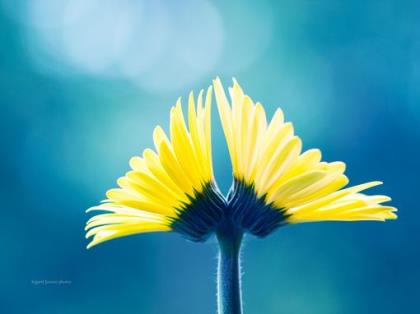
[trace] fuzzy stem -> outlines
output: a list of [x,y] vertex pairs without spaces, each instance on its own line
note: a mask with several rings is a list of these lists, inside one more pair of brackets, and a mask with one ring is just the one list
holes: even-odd
[[240,252],[243,233],[242,231],[237,229],[232,223],[228,222],[220,227],[216,233],[219,245],[218,265],[217,274],[217,292],[218,314],[242,314],[241,281],[240,258]]

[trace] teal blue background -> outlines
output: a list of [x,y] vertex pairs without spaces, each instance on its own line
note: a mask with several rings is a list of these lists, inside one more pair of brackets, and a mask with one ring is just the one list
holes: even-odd
[[[87,251],[83,228],[88,215],[83,211],[103,199],[105,190],[115,186],[115,179],[127,171],[129,158],[152,145],[152,129],[157,124],[168,126],[169,110],[179,96],[186,98],[190,89],[206,88],[215,76],[220,75],[225,85],[235,76],[247,93],[264,104],[270,115],[280,106],[303,140],[305,148],[320,147],[326,161],[344,160],[352,184],[381,179],[386,183],[373,192],[393,196],[393,206],[399,207],[399,220],[390,222],[326,223],[304,224],[282,228],[264,240],[247,237],[243,252],[243,292],[245,313],[324,314],[382,313],[395,314],[419,312],[420,280],[419,175],[420,127],[420,3],[413,1],[196,1],[160,2],[156,8],[143,2],[136,2],[94,1],[23,1],[1,0],[0,5],[0,127],[1,133],[0,308],[0,313],[135,313],[158,314],[164,313],[199,314],[215,313],[216,246],[213,239],[202,245],[188,242],[176,234],[149,234],[117,239]],[[214,164],[219,185],[225,192],[230,184],[230,165],[217,114],[213,111]],[[68,280],[67,284],[35,284],[36,280]],[[65,11],[72,18],[62,19],[60,14]],[[136,20],[137,8],[145,10]]]

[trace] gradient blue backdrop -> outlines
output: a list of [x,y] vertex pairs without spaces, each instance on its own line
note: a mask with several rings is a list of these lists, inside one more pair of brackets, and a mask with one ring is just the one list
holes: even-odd
[[[128,169],[127,159],[152,145],[152,129],[157,123],[167,127],[170,107],[180,95],[186,97],[190,89],[206,88],[217,74],[227,84],[235,76],[250,95],[264,104],[270,114],[280,105],[303,139],[305,148],[320,147],[327,161],[342,160],[348,164],[347,172],[353,184],[379,179],[386,183],[374,191],[393,196],[393,205],[399,208],[399,220],[385,223],[314,223],[282,228],[264,241],[247,236],[243,256],[243,285],[245,313],[324,314],[419,313],[420,309],[419,185],[420,121],[420,1],[160,1],[152,5],[146,1],[104,1],[0,0],[0,128],[1,132],[0,177],[1,214],[0,225],[0,313],[85,313],[206,314],[215,313],[215,243],[193,244],[174,234],[139,235],[115,240],[87,251],[83,228],[87,217],[84,210],[102,199],[106,190]],[[230,164],[217,115],[214,111],[214,163],[219,184],[225,191],[230,185]],[[61,284],[36,283],[44,280],[66,280]]]

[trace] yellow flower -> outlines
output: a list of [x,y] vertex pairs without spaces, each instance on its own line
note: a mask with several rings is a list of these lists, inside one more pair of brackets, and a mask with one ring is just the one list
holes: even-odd
[[106,191],[107,198],[101,205],[93,207],[87,210],[104,211],[109,212],[92,217],[87,223],[86,230],[88,230],[86,237],[94,236],[93,241],[89,244],[88,248],[105,241],[120,237],[139,233],[175,230],[196,241],[204,240],[209,234],[212,227],[217,224],[222,214],[221,209],[225,202],[215,186],[212,165],[211,138],[211,109],[212,87],[208,88],[203,105],[203,90],[199,94],[196,106],[193,93],[190,93],[188,111],[188,129],[184,117],[179,99],[170,112],[170,140],[160,126],[156,127],[153,134],[155,150],[145,149],[142,156],[136,156],[130,159],[131,171],[117,180],[119,188]]
[[[396,208],[380,204],[391,200],[389,197],[380,195],[368,196],[359,192],[382,183],[378,181],[370,182],[343,189],[348,184],[349,180],[344,174],[345,166],[344,162],[321,162],[321,152],[317,149],[311,149],[302,153],[302,140],[294,134],[293,125],[289,122],[285,122],[282,110],[277,110],[268,124],[263,106],[259,103],[254,104],[251,98],[243,92],[238,83],[234,80],[233,87],[229,89],[231,101],[229,103],[219,79],[215,79],[214,84],[217,103],[231,158],[234,180],[234,186],[244,186],[252,190],[258,199],[263,199],[265,204],[282,213],[285,219],[284,223],[293,223],[332,220],[337,221],[378,220],[395,219]],[[256,224],[252,220],[249,224]]]
[[117,181],[119,188],[108,190],[106,199],[102,204],[88,209],[106,212],[93,217],[86,223],[87,237],[94,236],[88,247],[119,237],[146,232],[175,231],[194,241],[203,241],[212,234],[217,232],[227,222],[241,233],[248,232],[261,237],[268,235],[279,226],[293,223],[328,220],[378,220],[395,219],[395,207],[380,205],[390,200],[388,196],[368,196],[359,192],[382,183],[376,181],[345,188],[349,181],[344,174],[345,164],[341,162],[322,162],[320,150],[312,149],[302,152],[302,142],[294,133],[291,122],[285,123],[282,111],[278,109],[269,123],[261,103],[255,103],[244,93],[236,80],[230,90],[230,101],[226,96],[220,80],[216,79],[213,83],[218,108],[230,154],[233,171],[233,186],[226,197],[219,192],[213,174],[211,143],[211,115],[212,87],[208,88],[205,98],[202,90],[197,99],[190,93],[188,104],[188,127],[184,118],[180,99],[170,111],[170,137],[168,138],[160,126],[156,127],[153,134],[155,150],[145,149],[142,156],[130,158],[131,171]]

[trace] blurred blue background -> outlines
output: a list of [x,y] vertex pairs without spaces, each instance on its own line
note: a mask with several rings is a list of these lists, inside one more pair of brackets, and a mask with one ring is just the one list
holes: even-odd
[[[420,281],[419,179],[420,127],[420,1],[223,1],[45,0],[0,0],[0,52],[1,160],[0,281],[0,313],[135,313],[158,314],[164,313],[201,314],[215,313],[216,246],[213,240],[203,245],[189,243],[176,234],[149,234],[117,239],[87,251],[83,228],[87,217],[84,210],[102,200],[105,190],[114,186],[115,179],[128,169],[128,158],[152,145],[152,129],[157,123],[167,127],[170,107],[178,96],[186,97],[190,89],[206,88],[217,74],[227,85],[234,76],[253,98],[262,102],[270,114],[280,105],[308,148],[321,147],[326,161],[343,160],[348,164],[347,172],[353,184],[379,179],[386,183],[374,191],[393,196],[393,206],[399,207],[399,220],[386,223],[313,223],[283,228],[264,240],[247,237],[243,254],[243,284],[245,313],[286,314],[419,313]],[[216,174],[220,186],[225,190],[230,186],[230,166],[217,115],[214,111],[213,139]],[[66,280],[64,284],[36,284],[37,280]]]

